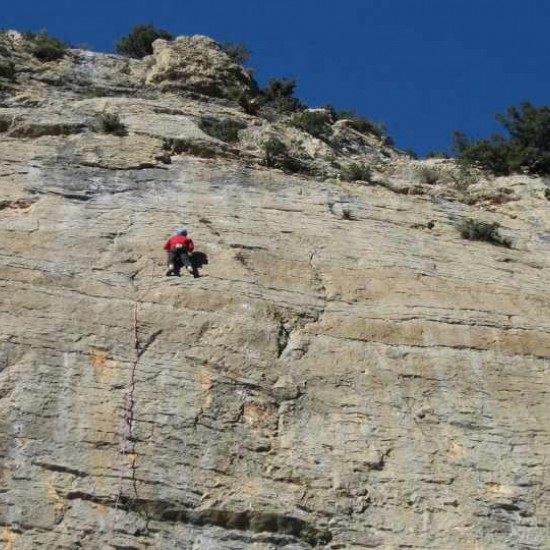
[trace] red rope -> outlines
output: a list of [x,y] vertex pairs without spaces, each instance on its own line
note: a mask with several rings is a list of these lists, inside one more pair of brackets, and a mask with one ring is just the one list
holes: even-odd
[[[138,295],[134,301],[133,318],[133,338],[134,348],[133,359],[130,368],[129,377],[126,394],[124,398],[123,429],[123,433],[120,450],[120,455],[130,457],[132,486],[134,491],[134,498],[138,498],[135,461],[136,462],[135,442],[133,438],[133,429],[135,410],[135,399],[134,395],[136,382],[135,376],[139,360],[142,353],[140,335],[140,304],[144,296],[152,287],[157,267],[153,260],[153,269],[152,267],[149,283],[141,296]],[[108,543],[111,547],[114,525],[118,509],[123,492],[124,469],[125,470],[124,464],[120,464],[117,491],[114,508],[114,518],[110,525],[108,535]],[[127,449],[130,441],[132,449]]]
[[[121,443],[120,455],[129,457],[129,462],[131,463],[132,481],[135,497],[137,497],[137,481],[135,477],[135,463],[136,459],[135,448],[135,443],[133,440],[133,430],[135,399],[134,394],[136,382],[135,375],[140,356],[140,347],[139,328],[140,320],[139,316],[140,310],[140,302],[137,298],[134,303],[133,318],[133,327],[134,357],[131,364],[126,394],[124,399],[123,428],[123,435]],[[109,529],[108,538],[108,543],[111,547],[114,525],[118,509],[123,492],[124,467],[124,463],[119,466],[119,473],[117,493],[114,508],[114,517]],[[131,443],[131,448],[129,449],[129,443]]]

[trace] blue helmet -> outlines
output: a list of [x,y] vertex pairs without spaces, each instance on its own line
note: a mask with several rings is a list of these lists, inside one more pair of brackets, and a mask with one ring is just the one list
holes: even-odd
[[188,235],[188,231],[185,229],[181,229],[177,230],[176,234],[180,236],[186,236]]

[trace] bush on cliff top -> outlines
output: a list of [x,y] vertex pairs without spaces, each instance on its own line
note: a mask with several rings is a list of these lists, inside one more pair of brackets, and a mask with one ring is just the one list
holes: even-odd
[[24,33],[24,37],[30,42],[30,51],[36,58],[43,62],[47,62],[59,60],[65,55],[69,45],[65,42],[55,37],[48,35],[47,31],[44,30],[37,33],[29,32]]
[[0,60],[0,78],[4,78],[10,81],[14,81],[16,74],[15,64],[10,60]]
[[292,117],[291,124],[296,127],[322,140],[327,140],[331,136],[333,131],[328,121],[326,112],[321,111],[302,111],[304,112],[297,113]]
[[461,160],[481,167],[488,170],[497,175],[506,175],[523,171],[534,174],[543,175],[550,175],[550,106],[535,107],[529,102],[522,102],[519,107],[513,106],[509,107],[506,114],[500,114],[495,117],[508,132],[507,137],[496,133],[488,139],[474,140],[469,139],[461,132],[454,132],[454,148]]
[[242,43],[226,42],[221,45],[222,49],[232,60],[234,62],[240,65],[244,65],[250,59],[251,53],[247,46]]
[[288,78],[271,78],[265,88],[260,91],[259,103],[263,106],[268,106],[281,113],[292,113],[303,109],[304,107],[300,100],[294,96],[296,80]]
[[115,47],[117,53],[131,57],[140,59],[153,53],[152,43],[158,39],[173,40],[173,36],[168,31],[157,29],[152,24],[141,24],[133,27],[131,32],[116,42]]

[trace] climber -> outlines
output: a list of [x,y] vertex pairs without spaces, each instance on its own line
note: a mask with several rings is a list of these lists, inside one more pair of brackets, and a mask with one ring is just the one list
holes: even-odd
[[188,231],[185,229],[181,229],[176,232],[176,234],[168,239],[164,245],[164,248],[167,252],[168,256],[167,260],[168,264],[168,269],[165,276],[175,275],[179,277],[181,268],[185,266],[189,272],[193,273],[193,268],[191,264],[191,258],[194,247],[194,244],[192,240],[188,235]]

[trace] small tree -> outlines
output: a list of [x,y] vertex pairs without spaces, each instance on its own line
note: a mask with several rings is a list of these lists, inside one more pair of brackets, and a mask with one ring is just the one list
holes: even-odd
[[363,117],[350,110],[341,110],[336,113],[336,118],[339,120],[345,119],[350,120],[352,128],[364,134],[372,134],[382,139],[392,139],[386,136],[384,125],[380,123],[377,123],[365,117]]
[[280,112],[294,112],[303,109],[302,103],[294,95],[296,84],[295,79],[283,78],[273,78],[268,81],[267,86],[261,90],[260,94],[264,104],[268,105]]
[[226,42],[221,45],[222,49],[234,62],[238,64],[243,65],[249,61],[251,55],[250,51],[245,44],[242,43]]
[[331,136],[333,131],[327,120],[327,113],[323,112],[309,111],[304,111],[294,115],[292,118],[291,123],[296,127],[322,140],[327,140]]
[[517,172],[526,171],[535,174],[543,175],[550,174],[550,106],[535,107],[529,102],[522,102],[519,107],[513,106],[509,107],[506,114],[500,114],[495,117],[504,127],[509,135],[494,134],[489,139],[475,140],[468,139],[462,132],[454,132],[454,149],[462,160],[479,165],[498,175],[504,175]]
[[30,32],[24,33],[24,37],[29,40],[31,53],[38,59],[43,62],[48,62],[58,60],[65,56],[67,48],[69,47],[67,43],[55,37],[48,35],[47,31],[44,30],[37,33]]
[[464,163],[472,165],[477,165],[482,168],[488,170],[496,175],[505,175],[510,173],[510,169],[508,161],[510,153],[510,147],[503,136],[496,134],[493,135],[490,140],[486,139],[475,141],[468,138],[461,132],[456,131],[453,136],[453,148],[457,153],[460,160]]
[[173,36],[168,31],[157,29],[152,24],[141,24],[133,27],[132,31],[127,35],[116,42],[115,47],[117,53],[131,57],[140,59],[153,53],[152,43],[158,39],[173,40]]

